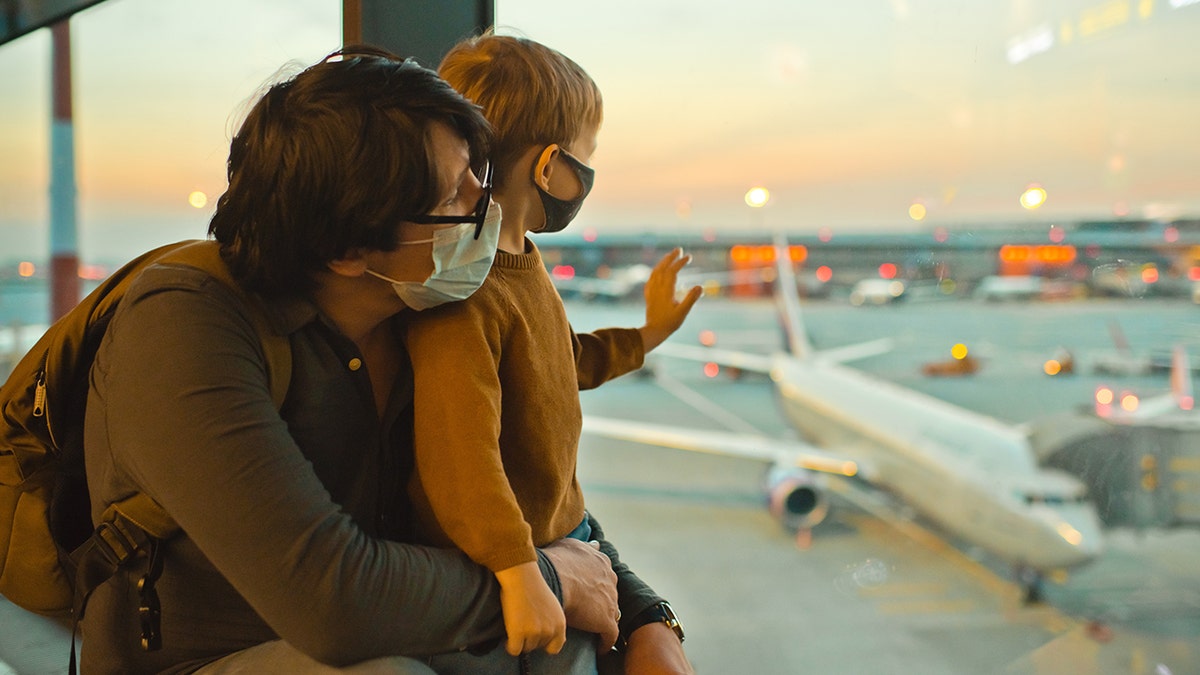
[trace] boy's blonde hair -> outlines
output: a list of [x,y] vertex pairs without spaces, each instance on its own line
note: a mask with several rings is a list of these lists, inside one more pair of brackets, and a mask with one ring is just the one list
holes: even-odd
[[450,50],[439,65],[439,75],[468,99],[481,106],[495,133],[492,149],[492,161],[497,168],[496,183],[498,187],[503,185],[520,155],[533,145],[568,144],[586,130],[599,128],[602,118],[602,99],[598,86],[580,66],[556,50],[529,39],[488,34],[465,39]]

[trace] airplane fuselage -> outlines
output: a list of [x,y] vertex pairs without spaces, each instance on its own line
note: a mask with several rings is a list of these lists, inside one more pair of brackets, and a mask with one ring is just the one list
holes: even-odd
[[1100,524],[1093,508],[1082,499],[1084,489],[1074,479],[1038,468],[1025,438],[1016,430],[997,421],[837,364],[779,355],[772,372],[786,417],[813,444],[860,458],[873,469],[869,481],[892,492],[947,531],[1012,563],[1044,570],[1072,567],[1095,557],[1101,546]]

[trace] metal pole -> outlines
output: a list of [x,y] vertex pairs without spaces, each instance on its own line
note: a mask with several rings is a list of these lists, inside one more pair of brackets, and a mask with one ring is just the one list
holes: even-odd
[[71,54],[69,22],[68,18],[51,26],[52,43],[53,111],[51,128],[50,223],[51,275],[51,322],[64,315],[79,302],[80,286],[78,277],[76,188],[72,110]]

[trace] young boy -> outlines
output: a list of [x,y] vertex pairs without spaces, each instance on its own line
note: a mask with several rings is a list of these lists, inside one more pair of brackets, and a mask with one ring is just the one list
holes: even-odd
[[[646,285],[646,324],[638,329],[610,329],[575,335],[538,251],[525,233],[559,231],[574,217],[592,186],[591,158],[602,117],[601,94],[593,81],[577,64],[556,51],[526,39],[489,35],[460,42],[445,58],[438,72],[466,97],[482,107],[497,136],[493,148],[495,199],[503,212],[499,249],[491,272],[481,288],[468,300],[431,309],[412,317],[406,340],[415,375],[416,469],[409,491],[429,543],[455,546],[495,573],[500,584],[509,655],[541,649],[561,657],[594,661],[595,636],[580,633],[567,641],[561,607],[538,572],[536,548],[567,536],[587,540],[589,527],[574,470],[582,420],[578,393],[642,366],[644,356],[680,326],[702,291],[695,286],[678,302],[675,295],[676,274],[691,259],[676,248],[659,261]],[[564,664],[537,653],[545,672],[566,672]]]

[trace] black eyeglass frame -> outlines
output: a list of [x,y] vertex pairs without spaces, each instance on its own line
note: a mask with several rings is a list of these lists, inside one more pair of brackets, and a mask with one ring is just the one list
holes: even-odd
[[475,223],[475,230],[474,239],[478,240],[481,234],[486,217],[488,213],[493,187],[493,166],[490,161],[485,164],[480,182],[483,190],[483,194],[477,203],[473,214],[457,216],[423,215],[414,216],[404,219],[409,222],[426,225],[441,224],[452,224]]

